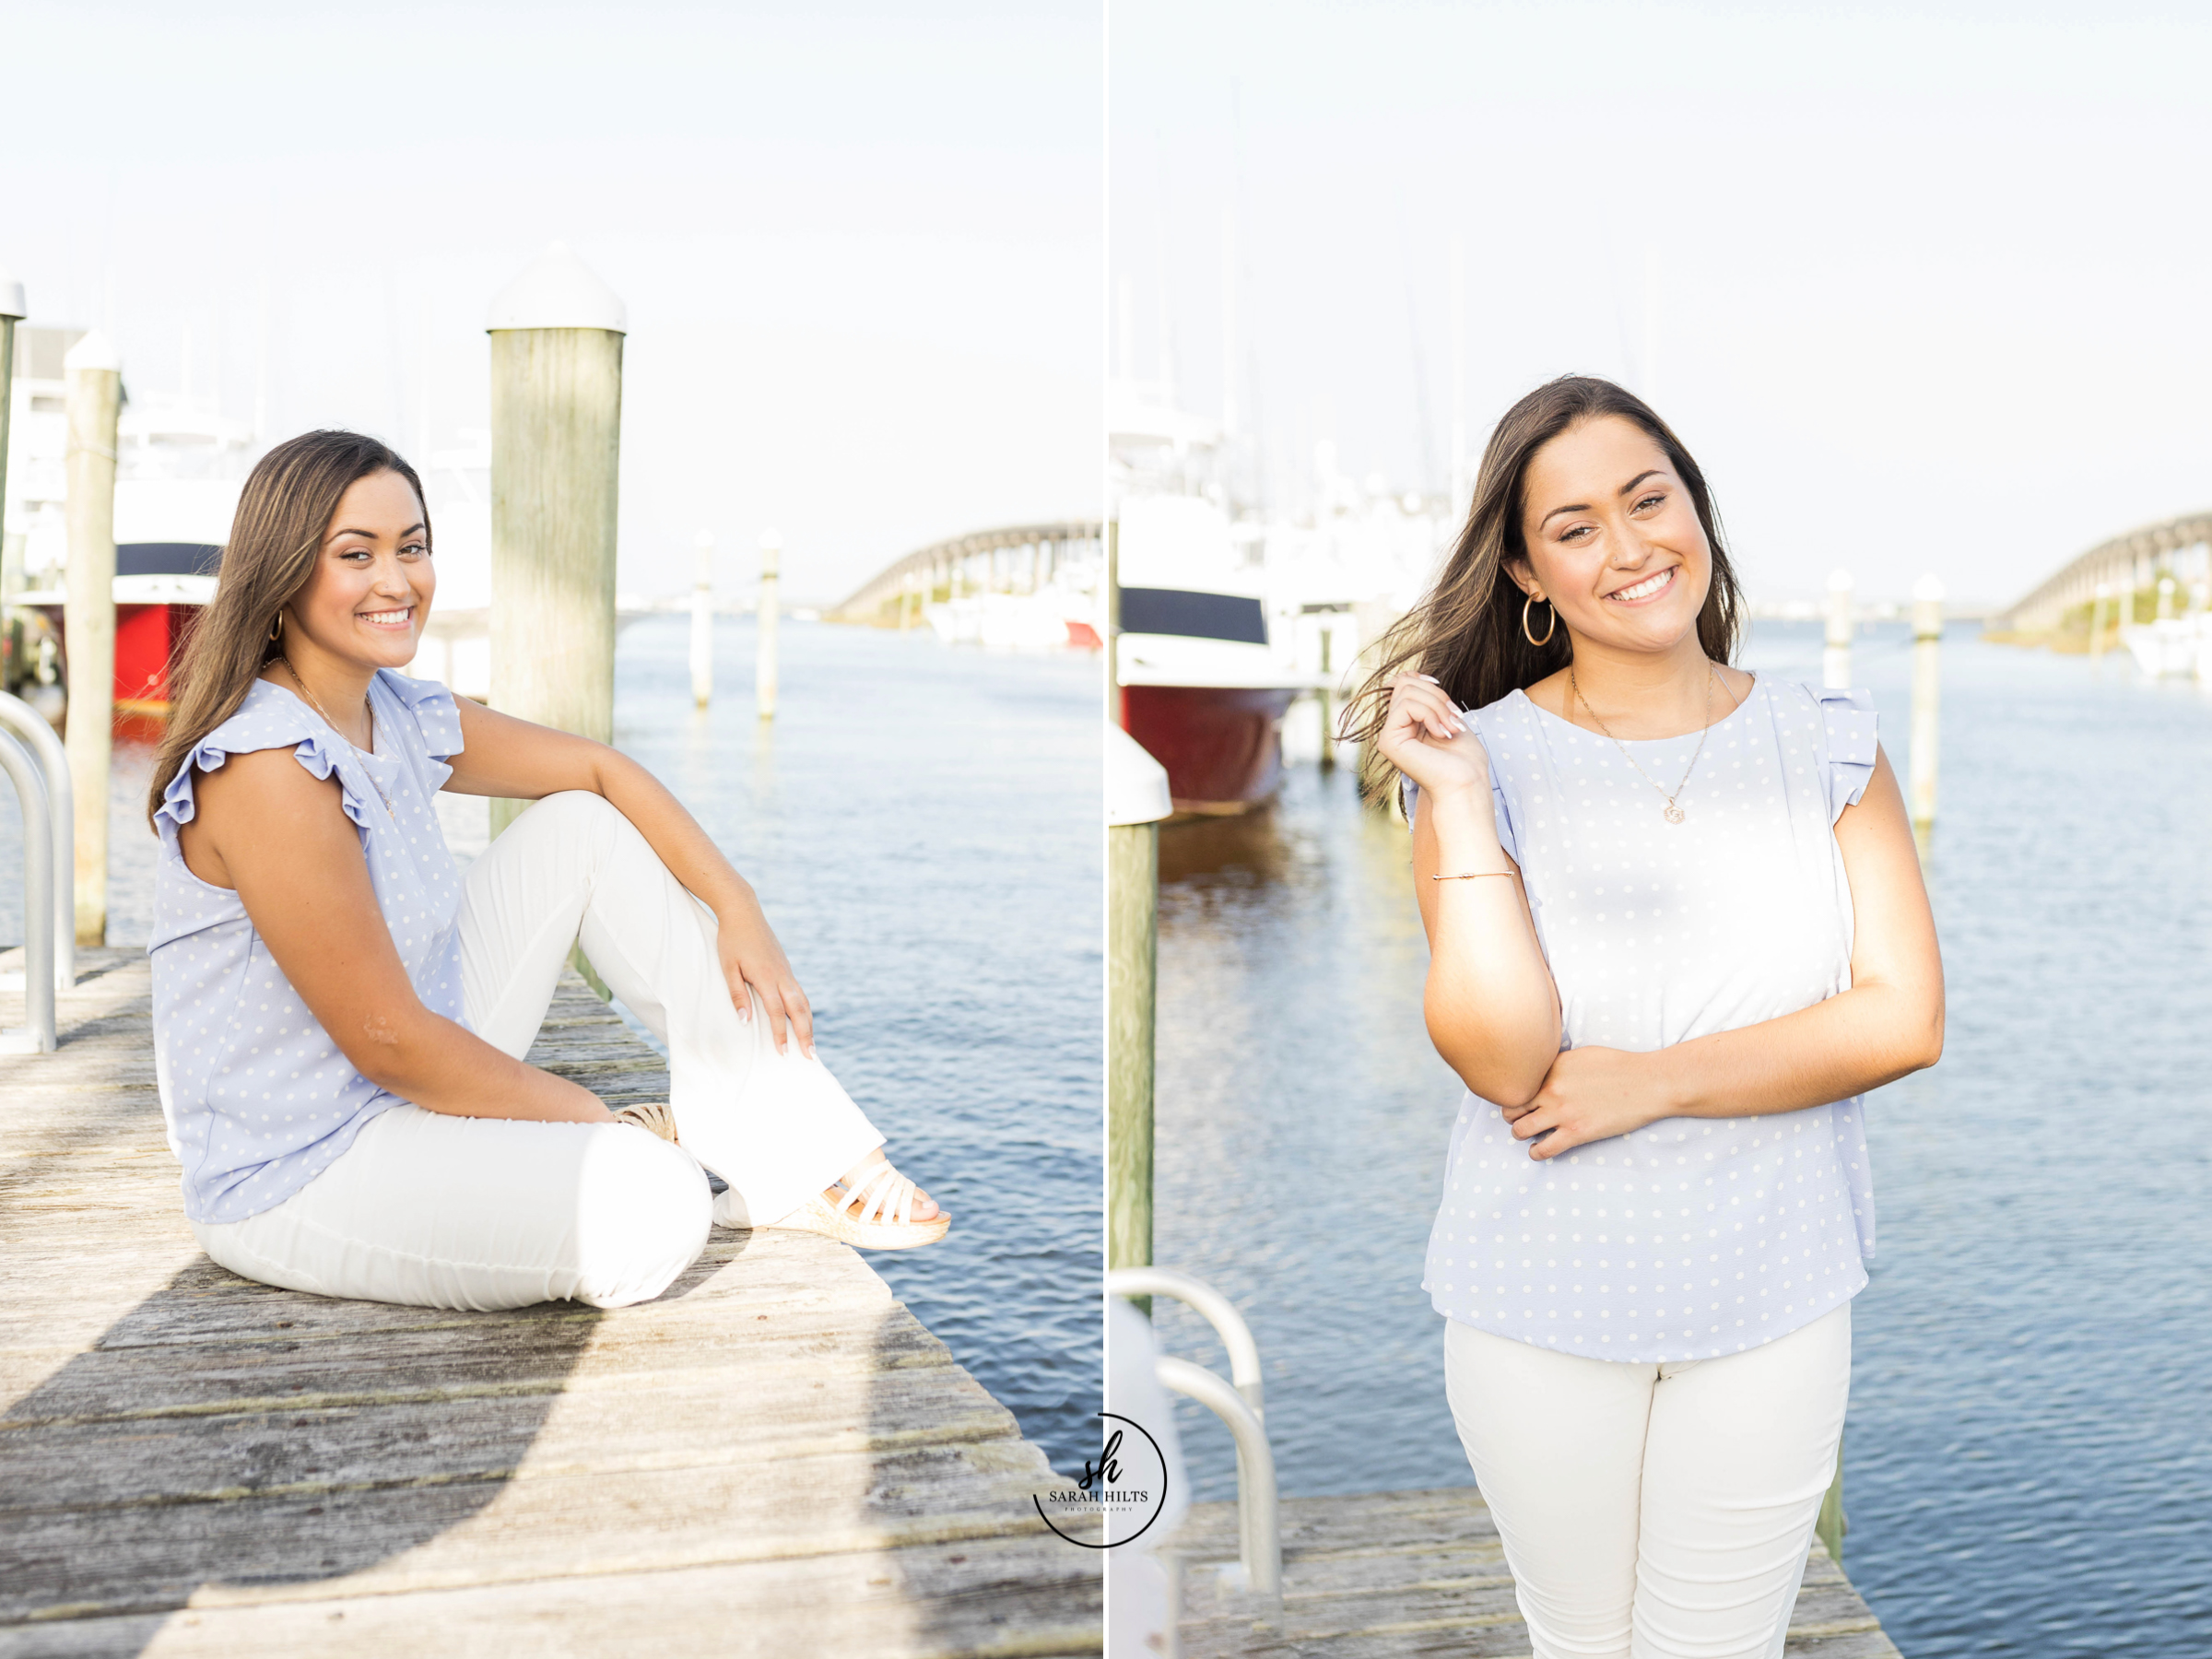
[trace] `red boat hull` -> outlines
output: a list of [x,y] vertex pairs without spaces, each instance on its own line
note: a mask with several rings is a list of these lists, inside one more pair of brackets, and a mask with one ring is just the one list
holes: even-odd
[[1131,735],[1167,770],[1171,801],[1177,812],[1221,816],[1243,812],[1271,796],[1281,774],[1279,722],[1296,693],[1288,688],[1129,686],[1122,688],[1123,724]]

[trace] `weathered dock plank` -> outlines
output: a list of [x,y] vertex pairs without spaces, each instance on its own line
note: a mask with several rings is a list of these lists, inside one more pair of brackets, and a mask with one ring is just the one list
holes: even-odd
[[[1284,1596],[1281,1613],[1255,1618],[1253,1602],[1224,1581],[1219,1569],[1238,1559],[1237,1515],[1233,1503],[1196,1505],[1171,1545],[1182,1573],[1182,1650],[1185,1659],[1526,1659],[1531,1648],[1493,1521],[1475,1488],[1457,1488],[1290,1500],[1283,1501]],[[1816,1542],[1783,1649],[1787,1659],[1899,1659],[1898,1652],[1838,1566]]]
[[[63,997],[60,1053],[0,1059],[0,1659],[18,1654],[793,1653],[837,1647],[871,1654],[1066,1654],[1100,1649],[1099,1559],[1044,1528],[1030,1495],[1061,1483],[1017,1425],[853,1252],[810,1234],[717,1230],[703,1259],[655,1303],[606,1312],[563,1303],[488,1315],[346,1302],[276,1290],[234,1277],[201,1257],[183,1223],[153,1083],[147,965],[142,953],[87,952],[82,983]],[[616,1100],[665,1098],[662,1063],[571,977],[531,1057]],[[4,988],[18,953],[0,954],[0,1024],[20,1017],[19,994]]]

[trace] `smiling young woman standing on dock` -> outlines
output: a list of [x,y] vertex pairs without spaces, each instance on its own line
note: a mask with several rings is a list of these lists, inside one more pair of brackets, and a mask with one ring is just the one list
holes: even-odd
[[1536,1655],[1779,1656],[1820,1504],[1835,1465],[1849,1385],[1850,1308],[1874,1245],[1871,1188],[1858,1095],[1936,1062],[1944,1023],[1941,964],[1909,825],[1866,695],[1777,682],[1730,667],[1741,614],[1737,589],[1702,473],[1654,412],[1609,382],[1571,377],[1540,387],[1505,415],[1486,449],[1466,526],[1432,592],[1399,625],[1362,696],[1371,787],[1402,777],[1411,805],[1416,895],[1432,949],[1424,1003],[1431,1040],[1465,1083],[1423,1284],[1446,1324],[1447,1388],[1459,1433],[1503,1541]]
[[[416,474],[382,442],[347,432],[314,432],[275,447],[247,480],[211,604],[185,652],[148,809],[161,841],[151,947],[158,1077],[193,1231],[213,1259],[248,1278],[330,1296],[483,1310],[568,1298],[607,1308],[656,1297],[700,1253],[712,1224],[799,1227],[884,1249],[942,1237],[948,1218],[881,1158],[882,1138],[814,1055],[810,1009],[751,889],[665,786],[612,747],[493,712],[394,670],[412,660],[435,593],[433,543]],[[580,1087],[524,1063],[572,947],[579,941],[609,986],[669,1047],[671,1100],[657,1139]],[[446,849],[431,797],[439,790],[536,800],[464,875]],[[729,1185],[713,1200],[701,1166]]]

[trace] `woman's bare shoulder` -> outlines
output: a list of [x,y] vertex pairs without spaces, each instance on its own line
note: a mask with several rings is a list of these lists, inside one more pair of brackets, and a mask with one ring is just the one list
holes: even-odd
[[341,788],[335,775],[319,779],[302,766],[290,747],[271,747],[229,756],[219,768],[195,770],[194,817],[178,830],[180,851],[187,868],[198,878],[218,888],[236,888],[241,867],[272,863],[318,865],[350,853],[358,858],[359,842],[343,809]]

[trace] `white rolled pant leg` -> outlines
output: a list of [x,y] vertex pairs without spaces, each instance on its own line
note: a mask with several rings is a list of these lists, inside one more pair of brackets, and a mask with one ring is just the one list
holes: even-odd
[[610,1309],[654,1299],[701,1253],[711,1227],[709,1190],[697,1165],[677,1147],[630,1126],[463,1118],[403,1105],[387,1110],[365,1125],[348,1150],[286,1202],[240,1222],[193,1225],[201,1245],[218,1265],[260,1282],[326,1296],[434,1307],[491,1312],[563,1299]]
[[504,831],[466,875],[461,918],[465,1003],[473,1027],[486,1041],[520,1058],[534,1039],[572,943],[579,943],[605,982],[669,1049],[671,1105],[683,1147],[730,1185],[714,1218],[727,1225],[773,1224],[865,1158],[884,1138],[818,1060],[802,1054],[794,1039],[781,1054],[757,995],[748,1019],[738,1017],[716,955],[717,919],[670,874],[635,827],[600,795],[574,791],[542,799]]
[[1822,1499],[1832,1478],[1850,1385],[1850,1307],[1848,1302],[1795,1332],[1735,1356],[1669,1364],[1624,1363],[1559,1353],[1446,1321],[1446,1378],[1451,1408],[1479,1487],[1497,1522],[1537,1659],[1779,1659]]

